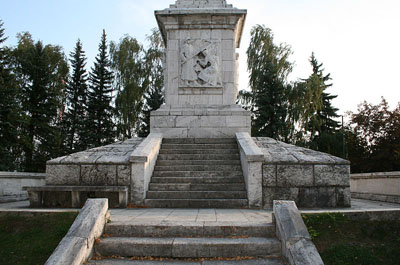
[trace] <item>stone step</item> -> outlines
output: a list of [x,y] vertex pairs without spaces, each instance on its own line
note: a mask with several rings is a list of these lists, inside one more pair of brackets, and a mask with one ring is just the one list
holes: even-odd
[[238,154],[160,154],[157,159],[160,160],[240,160],[240,155]]
[[158,160],[156,164],[156,166],[167,166],[186,165],[241,165],[240,160],[162,160]]
[[175,183],[171,184],[170,183],[164,184],[154,183],[150,183],[149,188],[150,191],[245,191],[245,187],[244,183],[236,184],[194,184],[190,183],[178,184]]
[[158,177],[176,177],[193,178],[191,177],[200,178],[204,178],[223,177],[238,177],[243,178],[243,175],[242,170],[238,170],[234,171],[230,170],[220,171],[189,171],[185,170],[187,171],[154,171],[153,176],[153,177],[157,178]]
[[223,257],[234,257],[243,256],[258,257],[275,255],[280,257],[281,245],[277,239],[271,238],[254,237],[246,238],[155,238],[121,237],[117,238],[109,237],[111,238],[102,238],[95,246],[96,253],[102,256],[141,257],[151,256],[156,257],[181,258],[200,258]]
[[225,208],[229,209],[248,208],[248,199],[145,199],[145,205],[154,208]]
[[160,154],[239,154],[239,151],[237,147],[236,147],[232,149],[177,149],[160,149]]
[[163,144],[229,144],[235,144],[237,143],[235,138],[164,138],[163,140]]
[[155,166],[155,171],[184,171],[240,171],[242,170],[241,165],[176,165],[174,166]]
[[179,149],[188,150],[192,150],[196,149],[199,150],[208,149],[206,150],[215,149],[238,149],[238,145],[235,143],[229,144],[231,143],[223,143],[221,144],[162,144],[161,148],[162,150]]
[[184,191],[186,192],[178,191],[147,191],[147,199],[246,199],[248,194],[244,191]]
[[104,259],[97,261],[91,261],[86,264],[97,265],[284,265],[285,263],[279,258],[254,258],[256,259],[234,260],[209,260],[193,261],[189,261],[177,259],[173,260],[167,260],[163,259],[158,261],[153,259],[149,260],[135,260],[113,259],[115,260],[109,259]]
[[104,233],[112,237],[157,237],[161,238],[168,237],[250,237],[275,237],[275,225],[272,223],[250,223],[220,222],[207,222],[203,223],[195,222],[185,222],[173,221],[175,222],[156,224],[140,223],[112,222],[106,225]]
[[197,183],[200,184],[225,183],[231,183],[231,184],[235,183],[239,184],[240,183],[244,183],[242,175],[238,177],[152,177],[151,182],[154,183],[189,183],[193,184]]

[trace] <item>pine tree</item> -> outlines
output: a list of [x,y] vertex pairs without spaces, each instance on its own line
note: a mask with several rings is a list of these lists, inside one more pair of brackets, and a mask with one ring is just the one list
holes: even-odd
[[35,43],[29,33],[25,33],[18,36],[19,40],[18,47],[12,52],[15,59],[15,69],[22,92],[21,95],[21,105],[23,114],[21,122],[21,137],[24,154],[24,170],[36,172],[45,170],[46,161],[60,155],[62,144],[60,122],[60,117],[63,107],[63,93],[68,72],[68,66],[62,48],[58,46],[46,45],[39,41]]
[[105,145],[115,141],[115,126],[113,120],[114,109],[111,104],[113,99],[112,88],[113,74],[110,69],[111,65],[107,49],[107,43],[105,30],[104,29],[99,47],[99,53],[95,60],[94,67],[91,68],[90,79],[90,90],[88,94],[88,120],[86,123],[85,131],[88,137],[87,142],[91,147],[95,147]]
[[240,93],[245,97],[247,102],[251,105],[249,109],[253,112],[252,136],[265,136],[281,140],[287,141],[290,134],[291,127],[288,122],[288,99],[291,88],[287,81],[287,76],[292,70],[293,64],[288,60],[291,53],[291,49],[288,45],[280,44],[279,46],[275,45],[272,31],[264,26],[258,25],[252,29],[250,45],[247,51],[248,59],[248,70],[250,73],[250,86],[252,91],[247,93]]
[[142,137],[146,137],[150,132],[150,115],[152,111],[159,109],[164,102],[163,87],[164,89],[163,62],[164,47],[161,33],[157,29],[153,29],[151,34],[148,38],[149,43],[150,41],[150,46],[146,53],[145,59],[146,73],[148,80],[148,86],[143,96],[144,100],[144,104],[142,112],[140,119],[140,127],[138,130],[138,136]]
[[82,47],[82,43],[78,39],[74,51],[70,53],[70,61],[72,69],[72,74],[69,79],[66,86],[66,91],[67,109],[63,119],[65,138],[65,143],[67,148],[67,152],[69,153],[81,151],[86,149],[86,139],[85,122],[87,119],[87,73],[85,68],[86,64],[86,57]]
[[18,123],[20,112],[18,101],[18,88],[16,82],[15,77],[12,73],[9,51],[7,47],[3,47],[2,45],[7,39],[4,35],[3,23],[0,19],[0,171],[11,171],[17,169],[17,164],[16,166],[17,159],[20,155],[20,152],[18,144]]

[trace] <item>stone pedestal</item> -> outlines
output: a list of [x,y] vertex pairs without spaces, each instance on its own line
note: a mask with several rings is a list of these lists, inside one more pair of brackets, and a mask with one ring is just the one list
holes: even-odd
[[240,46],[241,37],[247,10],[236,9],[222,0],[193,0],[189,1],[181,0],[167,9],[155,12],[156,18],[166,46],[165,81],[165,95],[166,105],[151,114],[151,133],[163,133],[165,137],[180,137],[205,138],[234,137],[236,132],[250,132],[250,113],[235,105],[238,92],[238,55],[235,50]]

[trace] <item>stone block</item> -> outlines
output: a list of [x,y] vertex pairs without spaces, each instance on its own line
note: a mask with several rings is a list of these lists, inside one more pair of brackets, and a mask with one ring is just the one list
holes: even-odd
[[64,237],[57,247],[53,253],[46,262],[45,265],[53,265],[64,264],[79,265],[84,263],[88,257],[87,249],[88,243],[86,239],[81,237]]
[[226,117],[220,116],[202,116],[201,119],[201,127],[208,128],[221,128],[226,127]]
[[350,184],[350,166],[348,165],[316,165],[314,166],[315,174],[315,185],[320,186],[349,186]]
[[212,29],[211,32],[211,39],[221,40],[222,38],[222,31],[224,30],[218,29]]
[[337,207],[337,198],[336,189],[333,187],[312,187],[308,188],[299,188],[299,198],[297,203],[299,207],[310,208],[316,208]]
[[226,83],[234,83],[235,77],[235,72],[233,71],[224,71],[223,74],[223,82]]
[[49,185],[79,185],[80,179],[80,165],[52,165],[52,164],[46,166],[46,184]]
[[176,117],[174,116],[153,116],[155,117],[151,117],[151,122],[152,126],[159,128],[171,128],[175,127],[175,121]]
[[203,29],[205,30],[201,30],[200,33],[200,38],[204,40],[210,40],[211,38],[211,30],[207,29]]
[[187,128],[160,128],[152,127],[151,130],[152,133],[162,133],[164,138],[188,138],[188,133],[189,129]]
[[251,119],[250,118],[245,116],[227,116],[226,119],[226,126],[229,127],[246,127],[247,125],[247,120]]
[[87,185],[117,185],[117,180],[116,176],[117,172],[117,166],[113,165],[82,165],[81,168],[82,184]]
[[222,31],[222,39],[225,40],[234,40],[235,37],[234,32],[235,31],[228,29],[226,29]]
[[131,183],[131,169],[129,165],[118,165],[117,167],[118,181],[118,185],[130,185]]
[[277,176],[278,186],[283,187],[293,187],[312,186],[314,185],[313,170],[313,165],[278,165],[277,170]]
[[276,200],[287,200],[294,201],[297,203],[299,199],[299,188],[290,188],[270,187],[263,187],[264,204],[264,208],[267,209],[271,209],[273,205],[273,201]]
[[337,198],[337,203],[336,207],[351,207],[351,192],[349,187],[344,187],[346,188],[340,187],[342,188],[336,188]]
[[[201,127],[201,120],[199,116],[178,116],[176,120],[176,127],[181,128],[197,128]],[[193,112],[194,114],[194,111]]]
[[311,240],[304,239],[300,239],[295,243],[291,245],[288,249],[288,259],[290,264],[293,265],[302,265],[306,264],[319,265],[324,265],[319,253],[315,246]]
[[172,39],[168,40],[168,50],[173,51],[179,51],[179,41],[177,40],[170,40]]
[[277,185],[276,172],[277,166],[275,165],[263,165],[263,186],[266,187],[266,186],[273,187]]

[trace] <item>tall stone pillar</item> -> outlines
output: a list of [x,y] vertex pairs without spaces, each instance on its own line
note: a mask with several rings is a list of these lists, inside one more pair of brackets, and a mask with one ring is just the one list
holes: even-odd
[[247,11],[234,8],[223,0],[177,0],[175,4],[164,10],[155,12],[156,18],[166,46],[165,85],[165,96],[166,104],[151,114],[151,133],[163,133],[164,137],[181,138],[207,138],[234,137],[236,132],[250,132],[250,113],[235,104],[238,92],[238,55],[235,50],[239,47]]

